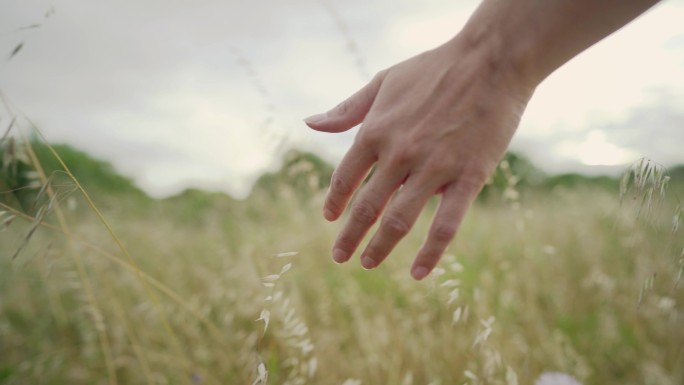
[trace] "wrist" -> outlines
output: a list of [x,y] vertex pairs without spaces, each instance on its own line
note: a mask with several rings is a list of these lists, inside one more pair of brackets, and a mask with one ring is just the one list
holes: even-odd
[[521,0],[508,1],[500,0],[484,0],[454,40],[464,44],[466,49],[482,52],[485,62],[504,72],[511,78],[532,90],[555,70],[581,52],[606,36],[620,28],[655,4],[658,0],[607,0],[603,1],[587,0],[569,0],[547,1]]
[[529,62],[522,43],[510,44],[506,38],[485,23],[464,29],[451,40],[439,48],[448,50],[450,59],[462,61],[466,60],[471,61],[473,66],[481,69],[481,73],[496,87],[507,91],[513,96],[526,101],[531,97],[534,91],[543,78],[535,74],[533,67]]

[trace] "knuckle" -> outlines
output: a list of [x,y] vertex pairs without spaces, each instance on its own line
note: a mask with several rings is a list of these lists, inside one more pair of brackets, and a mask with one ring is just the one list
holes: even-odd
[[430,171],[430,174],[441,177],[446,178],[452,177],[455,172],[456,168],[454,165],[458,162],[453,161],[450,156],[445,156],[433,154],[434,155],[426,160],[425,165],[425,169]]
[[331,197],[327,197],[325,204],[325,208],[330,210],[335,213],[339,213],[343,211],[342,206],[338,201],[338,200]]
[[337,114],[341,115],[345,115],[350,111],[354,109],[354,102],[352,98],[348,98],[338,104],[334,109]]
[[390,158],[390,163],[395,166],[400,167],[412,164],[418,156],[417,152],[413,146],[409,145],[410,146],[403,146],[402,151],[392,154]]
[[356,140],[358,144],[366,148],[370,149],[374,149],[379,147],[383,143],[384,135],[374,126],[369,123],[365,123],[357,136]]
[[354,203],[352,207],[351,216],[357,221],[364,224],[373,224],[377,220],[378,216],[378,211],[369,201],[361,200]]
[[334,193],[341,195],[346,195],[351,193],[351,188],[349,184],[342,177],[335,173],[334,173],[332,177],[331,184],[331,188]]
[[477,187],[486,182],[489,177],[491,173],[487,167],[480,166],[482,167],[473,167],[461,178],[464,185],[471,187]]
[[396,237],[403,237],[408,234],[410,230],[410,226],[406,220],[395,214],[388,213],[384,216],[382,226],[384,231],[390,235]]
[[430,270],[436,266],[441,256],[439,253],[432,251],[421,250],[417,257],[417,262],[424,266],[429,268]]
[[437,223],[432,231],[432,235],[435,240],[440,243],[447,243],[452,240],[456,233],[456,226],[452,224],[444,223]]
[[340,248],[348,252],[352,251],[356,248],[356,244],[352,238],[347,235],[343,235],[341,234],[338,238],[335,243],[336,247]]
[[477,195],[485,184],[488,178],[487,174],[483,172],[473,172],[462,176],[458,178],[455,188],[463,195],[466,196]]

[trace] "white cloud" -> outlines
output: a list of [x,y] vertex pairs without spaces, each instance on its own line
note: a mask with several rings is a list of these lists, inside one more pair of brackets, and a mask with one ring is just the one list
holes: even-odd
[[557,151],[559,155],[567,157],[569,159],[578,159],[584,164],[590,166],[608,166],[625,165],[635,161],[638,157],[634,151],[622,148],[614,144],[607,141],[605,132],[593,130],[587,134],[585,139],[581,142],[563,141],[557,145]]

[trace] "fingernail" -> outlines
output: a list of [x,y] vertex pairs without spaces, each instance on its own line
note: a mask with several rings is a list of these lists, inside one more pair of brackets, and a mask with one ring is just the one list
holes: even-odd
[[345,262],[348,258],[348,254],[343,250],[337,248],[333,250],[332,255],[333,260],[337,263],[341,263]]
[[327,113],[319,113],[321,114],[316,114],[311,116],[304,119],[304,122],[308,124],[313,124],[320,123],[326,120],[327,118]]
[[423,266],[417,266],[412,269],[411,274],[415,280],[421,280],[427,276],[429,272],[427,268]]
[[367,256],[363,256],[361,260],[361,265],[362,263],[363,268],[368,269],[372,269],[376,267],[377,265],[376,261],[371,258]]
[[335,215],[333,211],[329,209],[324,209],[324,218],[329,221],[334,221],[335,219]]

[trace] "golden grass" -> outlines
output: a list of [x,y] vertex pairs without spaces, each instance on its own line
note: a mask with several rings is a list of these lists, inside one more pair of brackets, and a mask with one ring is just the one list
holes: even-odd
[[[144,216],[112,210],[102,214],[139,266],[132,265],[93,213],[64,212],[70,230],[66,232],[50,213],[15,260],[10,259],[34,221],[19,216],[0,235],[0,335],[1,347],[0,383],[239,384],[258,383],[260,363],[265,370],[261,378],[272,384],[340,384],[344,383],[383,384],[531,383],[544,371],[559,371],[571,374],[586,383],[680,384],[684,378],[683,291],[676,283],[683,244],[681,232],[671,232],[672,205],[667,202],[643,216],[639,204],[605,191],[555,191],[549,194],[524,194],[518,205],[476,204],[436,274],[419,284],[409,278],[408,268],[431,219],[427,212],[389,260],[375,271],[363,271],[355,260],[341,267],[332,263],[328,252],[339,224],[325,224],[319,215],[321,195],[304,207],[284,188],[278,201],[251,200],[237,213],[210,212],[200,222],[185,223],[168,215]],[[268,312],[268,328],[262,318]]]

